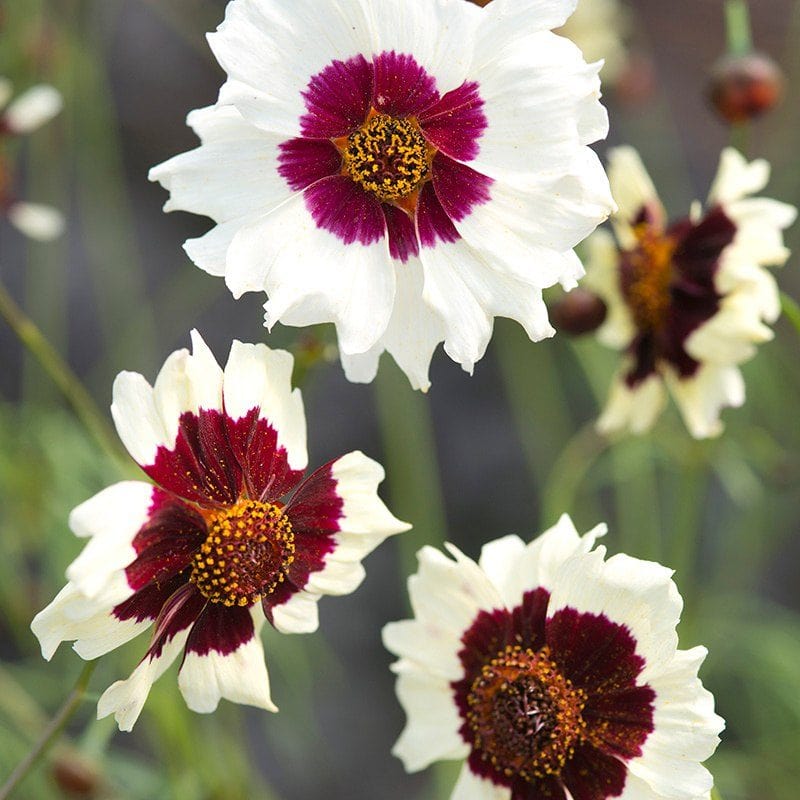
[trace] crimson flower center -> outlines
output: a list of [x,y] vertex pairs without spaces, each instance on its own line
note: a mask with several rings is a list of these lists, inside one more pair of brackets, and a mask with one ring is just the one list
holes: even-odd
[[342,173],[383,202],[396,202],[411,197],[424,181],[430,177],[431,161],[435,149],[429,146],[414,118],[400,118],[378,112],[372,109],[362,127],[349,135],[334,141],[343,157]]
[[676,247],[674,239],[659,232],[645,222],[634,227],[638,247],[625,255],[627,269],[622,284],[622,291],[629,305],[636,324],[639,330],[658,330],[665,322],[670,303],[670,286],[673,276],[672,257]]
[[286,569],[294,560],[295,543],[291,524],[278,505],[243,499],[232,506],[214,514],[208,521],[208,532],[206,540],[194,556],[190,580],[210,602],[233,606],[251,606],[270,593],[284,580]]
[[537,652],[510,645],[484,666],[473,682],[468,697],[467,723],[472,732],[474,749],[487,761],[508,777],[517,776],[529,782],[552,775],[557,775],[574,754],[575,746],[586,738],[586,724],[581,715],[588,695],[581,689],[577,689],[564,677],[551,657],[547,645]]

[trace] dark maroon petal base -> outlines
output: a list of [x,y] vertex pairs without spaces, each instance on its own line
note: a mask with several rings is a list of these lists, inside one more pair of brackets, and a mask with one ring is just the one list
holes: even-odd
[[234,504],[245,488],[251,498],[269,502],[279,499],[294,487],[302,477],[302,472],[291,470],[285,448],[277,446],[277,433],[267,420],[259,417],[259,410],[254,408],[238,420],[233,420],[221,411],[201,409],[198,414],[187,412],[181,415],[177,440],[174,448],[159,447],[154,464],[141,467],[163,489],[205,508],[220,508]]
[[[715,278],[724,249],[732,243],[737,228],[721,207],[715,206],[697,224],[686,218],[673,224],[665,233],[677,242],[672,258],[673,278],[669,288],[670,298],[665,321],[658,329],[640,330],[628,349],[634,364],[625,378],[627,385],[633,388],[658,371],[658,362],[666,362],[673,367],[681,378],[689,378],[697,372],[700,364],[685,351],[685,343],[689,336],[718,312],[722,297],[715,289]],[[630,255],[623,253],[620,268],[624,283]],[[652,215],[645,208],[639,213],[640,222],[647,223]]]
[[[319,228],[333,233],[345,244],[369,245],[387,237],[390,257],[402,263],[419,254],[419,248],[457,240],[459,235],[453,223],[466,217],[475,206],[489,201],[491,179],[457,162],[474,160],[479,151],[479,141],[487,126],[478,82],[469,82],[441,96],[434,78],[410,54],[385,51],[369,62],[361,54],[346,61],[334,61],[310,79],[303,95],[306,111],[300,121],[301,137],[281,143],[278,172],[293,191],[304,191],[305,204]],[[409,195],[403,203],[383,202],[342,173],[343,160],[333,142],[361,129],[371,109],[397,118],[412,119],[435,153],[432,158],[430,180],[423,184],[416,201]]]
[[[496,784],[510,788],[513,800],[565,799],[567,790],[575,800],[603,800],[618,796],[623,792],[627,772],[624,761],[641,755],[643,744],[654,728],[653,720],[655,693],[648,685],[638,686],[636,681],[645,665],[644,659],[636,653],[636,643],[627,627],[613,622],[604,616],[580,612],[572,608],[562,608],[547,619],[549,592],[539,588],[525,593],[521,605],[512,610],[500,609],[480,612],[463,636],[459,656],[463,669],[463,677],[452,684],[455,702],[463,721],[460,731],[463,739],[472,747],[468,762],[473,773]],[[501,767],[483,759],[475,744],[468,718],[472,686],[484,667],[509,646],[517,646],[537,653],[545,648],[561,675],[586,696],[582,717],[587,724],[583,739],[558,776],[526,779],[518,775],[506,776]]]
[[303,482],[283,511],[291,522],[295,538],[295,557],[287,572],[287,580],[277,586],[273,593],[263,599],[262,606],[267,617],[271,621],[273,608],[286,602],[295,593],[305,587],[311,574],[324,568],[326,555],[334,550],[336,545],[334,535],[340,528],[339,522],[343,513],[343,501],[337,490],[337,481],[332,475],[332,462],[318,469]]
[[253,620],[249,608],[229,607],[209,602],[195,622],[187,640],[185,651],[203,656],[213,651],[222,655],[228,655],[254,638],[255,632]]

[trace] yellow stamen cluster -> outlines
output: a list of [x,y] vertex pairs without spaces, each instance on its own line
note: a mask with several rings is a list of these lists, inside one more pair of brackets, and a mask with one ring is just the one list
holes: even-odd
[[295,542],[291,524],[278,505],[251,500],[241,500],[234,505],[215,514],[208,522],[208,536],[194,557],[190,580],[209,601],[230,606],[251,606],[270,593],[284,580],[286,568],[294,561]]
[[341,141],[336,143],[342,153],[343,161],[342,171],[365,190],[375,195],[383,202],[394,202],[410,196],[429,175],[431,150],[414,119],[398,118],[372,111],[362,127]]
[[473,733],[473,745],[482,758],[507,777],[519,776],[527,781],[558,775],[575,753],[575,747],[587,739],[587,725],[582,716],[588,694],[562,675],[546,646],[537,652],[517,645],[509,645],[487,664],[473,682],[468,698],[467,722]]
[[673,239],[655,230],[647,222],[634,227],[638,247],[634,250],[626,254],[623,282],[623,293],[629,304],[637,327],[641,330],[657,330],[665,320],[670,303],[670,285],[673,277],[672,258],[676,245]]

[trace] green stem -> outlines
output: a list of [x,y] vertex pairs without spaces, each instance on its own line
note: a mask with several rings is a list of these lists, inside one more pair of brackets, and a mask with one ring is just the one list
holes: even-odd
[[400,518],[412,523],[415,528],[397,537],[403,575],[407,575],[416,569],[415,552],[425,544],[439,545],[446,539],[446,521],[434,437],[434,428],[427,396],[410,388],[407,378],[389,359],[385,357],[375,382],[375,394],[384,452],[384,460],[388,477],[392,512]]
[[725,7],[727,46],[729,54],[738,56],[748,54],[752,49],[752,40],[749,10],[747,0],[727,0]]
[[543,491],[543,520],[554,521],[565,511],[569,512],[576,507],[576,499],[580,485],[597,460],[610,447],[610,439],[601,436],[596,432],[594,419],[581,428],[566,445],[553,465]]
[[791,297],[782,291],[780,294],[781,306],[783,313],[795,329],[800,336],[800,305]]
[[86,663],[78,678],[74,687],[60,709],[47,726],[31,751],[16,768],[0,790],[0,800],[6,800],[14,791],[48,749],[54,743],[64,727],[80,705],[82,701],[92,674],[97,664],[97,659]]
[[36,359],[70,404],[78,417],[103,450],[114,460],[123,462],[127,460],[117,444],[117,440],[110,426],[79,379],[49,342],[35,323],[17,304],[8,292],[4,285],[0,282],[0,315],[5,319],[20,341]]

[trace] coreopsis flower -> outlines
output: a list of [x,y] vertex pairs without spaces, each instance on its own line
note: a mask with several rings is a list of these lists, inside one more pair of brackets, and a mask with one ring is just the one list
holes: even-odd
[[514,535],[484,545],[478,564],[448,544],[452,559],[430,546],[419,551],[419,570],[408,582],[415,618],[386,625],[383,642],[396,656],[397,692],[408,722],[393,751],[411,772],[442,759],[465,759],[452,796],[453,800],[600,800],[619,797],[634,800],[706,800],[713,780],[701,763],[714,751],[724,722],[713,712],[713,700],[697,677],[706,649],[679,650],[675,628],[683,605],[668,568],[620,554],[604,561],[605,548],[592,548],[604,525],[580,537],[567,516],[528,545]]
[[312,632],[318,627],[317,603],[321,595],[351,593],[365,578],[361,560],[386,538],[410,527],[392,516],[376,493],[384,474],[379,464],[354,451],[304,476],[307,461],[304,411],[299,390],[290,388],[293,359],[289,353],[234,341],[224,373],[197,332],[192,333],[193,354],[181,349],[167,359],[152,388],[140,374],[121,372],[114,384],[112,412],[120,437],[133,458],[156,484],[130,480],[112,485],[74,509],[69,520],[73,532],[91,540],[67,570],[68,584],[31,624],[48,660],[62,641],[75,640],[74,650],[85,659],[97,658],[155,625],[144,657],[128,679],[114,683],[98,700],[98,717],[114,713],[121,730],[131,730],[155,681],[182,652],[178,684],[190,709],[200,712],[213,712],[221,698],[274,711],[259,632],[265,620],[286,634]]
[[587,65],[575,45],[550,32],[570,14],[575,0],[497,0],[484,10],[459,0],[297,0],[289,6],[277,0],[232,0],[220,28],[208,37],[214,53],[228,75],[216,106],[192,112],[188,119],[202,145],[153,169],[150,175],[172,193],[165,207],[209,215],[217,224],[204,237],[187,241],[184,248],[198,267],[224,278],[234,297],[249,291],[267,292],[266,325],[335,322],[343,366],[351,381],[371,381],[383,350],[389,351],[416,388],[427,388],[430,357],[438,344],[469,372],[485,351],[496,315],[517,319],[534,341],[552,335],[540,289],[559,282],[571,287],[584,272],[572,249],[613,209],[604,170],[587,145],[607,134],[607,114],[599,102],[598,65]]
[[586,284],[606,302],[607,318],[596,334],[603,344],[626,351],[622,367],[615,379],[604,411],[597,425],[606,434],[625,429],[638,434],[649,429],[663,408],[668,387],[691,434],[698,439],[717,435],[723,430],[719,415],[723,406],[741,406],[745,397],[744,383],[738,365],[755,355],[756,345],[772,338],[771,324],[781,312],[776,282],[765,267],[782,265],[788,257],[781,232],[794,221],[797,209],[775,200],[750,197],[764,188],[769,178],[769,165],[761,159],[748,163],[735,149],[725,149],[704,210],[696,203],[688,216],[669,222],[654,187],[637,153],[630,147],[614,149],[609,155],[609,175],[619,210],[612,220],[617,242],[606,231],[598,231],[589,239]]
[[26,202],[19,199],[13,193],[12,176],[10,166],[3,154],[3,140],[8,137],[21,136],[32,132],[46,123],[62,109],[62,99],[60,93],[50,85],[37,85],[27,90],[12,101],[13,91],[10,81],[0,77],[0,213],[23,233],[31,238],[45,241],[53,239],[62,233],[64,225],[63,217],[59,211],[48,205]]

